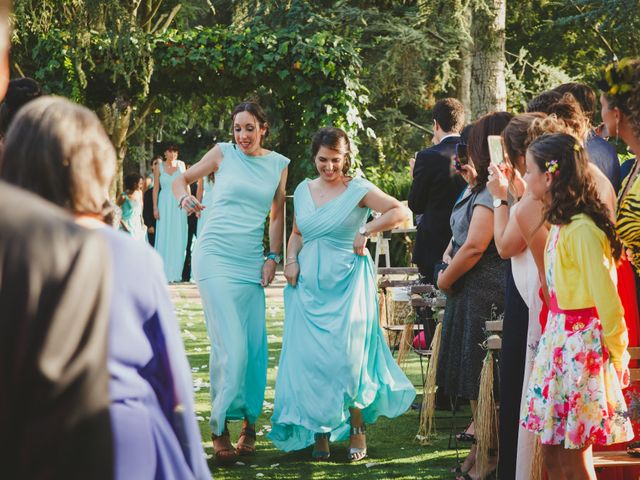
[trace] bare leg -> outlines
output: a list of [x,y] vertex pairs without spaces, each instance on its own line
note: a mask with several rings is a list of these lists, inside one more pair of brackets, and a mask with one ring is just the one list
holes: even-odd
[[566,478],[563,470],[560,456],[561,450],[565,450],[563,446],[557,445],[542,445],[542,455],[544,466],[550,479],[566,480]]
[[559,461],[566,480],[596,480],[596,474],[593,466],[592,447],[588,446],[581,449],[563,449],[559,451],[558,456]]
[[[360,460],[366,456],[366,435],[363,430],[354,434],[352,430],[352,434],[350,436],[350,448],[349,461],[356,461]],[[361,410],[356,408],[350,408],[351,418],[351,425],[352,429],[365,426],[362,418]]]

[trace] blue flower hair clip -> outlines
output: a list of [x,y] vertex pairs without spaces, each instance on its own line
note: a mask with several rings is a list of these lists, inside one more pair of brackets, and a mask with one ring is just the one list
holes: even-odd
[[557,173],[559,168],[558,161],[554,159],[546,162],[545,161],[546,171],[552,174],[556,174]]

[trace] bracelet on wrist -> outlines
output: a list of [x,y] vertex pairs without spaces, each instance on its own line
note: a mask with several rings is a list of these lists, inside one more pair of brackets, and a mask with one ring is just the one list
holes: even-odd
[[271,251],[266,255],[265,260],[273,260],[276,264],[280,263],[282,259],[281,255],[276,252]]
[[296,259],[289,259],[285,262],[285,266],[287,266],[291,264],[297,264],[298,262],[298,260]]
[[178,202],[178,205],[180,209],[184,208],[182,206],[183,201],[191,195],[187,194],[183,194],[185,195],[181,196]]

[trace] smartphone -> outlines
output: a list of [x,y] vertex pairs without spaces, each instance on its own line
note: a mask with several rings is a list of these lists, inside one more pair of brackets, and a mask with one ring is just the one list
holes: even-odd
[[497,165],[501,165],[504,161],[504,152],[502,140],[501,136],[497,135],[488,135],[488,143],[489,151],[491,162]]
[[461,170],[463,165],[467,165],[469,160],[468,155],[468,151],[467,144],[463,143],[456,144],[454,163],[456,170]]

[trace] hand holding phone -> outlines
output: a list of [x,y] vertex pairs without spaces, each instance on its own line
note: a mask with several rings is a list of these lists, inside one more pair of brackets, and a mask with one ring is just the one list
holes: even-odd
[[454,165],[456,170],[462,170],[462,165],[467,165],[469,160],[468,155],[468,151],[467,144],[461,142],[461,143],[456,144],[455,152]]
[[489,148],[490,159],[492,163],[498,166],[504,162],[504,151],[503,144],[501,136],[497,135],[489,135],[487,139]]

